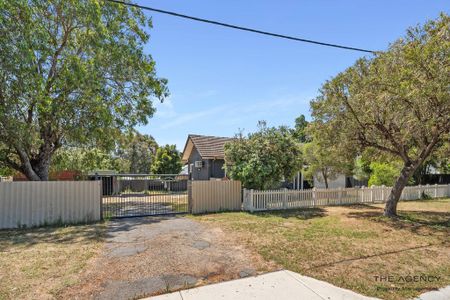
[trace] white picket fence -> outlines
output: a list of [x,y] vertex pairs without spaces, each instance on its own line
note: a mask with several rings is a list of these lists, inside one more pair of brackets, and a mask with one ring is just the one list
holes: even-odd
[[[380,186],[382,187],[360,188],[317,189],[297,190],[290,190],[286,189],[278,190],[264,190],[266,191],[244,189],[243,194],[243,209],[247,211],[258,211],[287,209],[333,205],[339,205],[365,203],[382,203],[386,201],[390,193],[391,187]],[[450,197],[450,185],[426,185],[422,186],[407,186],[403,191],[400,200],[414,200],[421,199],[423,195],[433,198],[446,197]]]

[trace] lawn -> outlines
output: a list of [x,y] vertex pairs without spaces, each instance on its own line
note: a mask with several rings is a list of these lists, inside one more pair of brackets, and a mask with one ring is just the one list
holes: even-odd
[[105,224],[96,224],[64,227],[60,228],[50,227],[32,229],[10,230],[0,230],[0,299],[46,299],[58,297],[59,292],[67,287],[77,283],[78,276],[89,260],[99,252],[103,240]]
[[[192,217],[196,220],[220,227],[229,234],[236,235],[246,246],[262,255],[265,260],[274,262],[284,268],[371,296],[387,299],[405,299],[433,289],[439,288],[450,284],[450,198],[439,200],[409,201],[399,203],[399,220],[393,221],[382,216],[382,205],[331,207],[249,214],[241,212],[213,214]],[[381,280],[381,275],[387,279]]]

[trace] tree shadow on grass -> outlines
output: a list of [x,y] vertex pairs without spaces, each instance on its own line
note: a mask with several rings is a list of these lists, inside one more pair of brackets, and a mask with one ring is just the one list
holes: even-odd
[[294,218],[302,220],[306,220],[314,218],[323,217],[327,215],[325,209],[321,208],[303,208],[301,209],[283,210],[279,210],[260,212],[254,212],[253,215],[260,217],[273,217],[290,218]]
[[380,210],[380,208],[372,205],[370,204],[352,204],[348,205],[343,205],[341,206],[350,209],[355,209],[359,210],[364,209],[376,210]]
[[112,236],[117,232],[130,231],[137,229],[142,225],[160,222],[169,219],[177,217],[175,216],[157,216],[153,217],[143,217],[114,219],[109,221],[87,224],[83,224],[64,226],[48,226],[35,228],[0,230],[0,252],[8,251],[8,248],[20,246],[27,248],[39,243],[70,244],[70,243],[87,244],[94,242],[101,242]]
[[88,244],[92,242],[98,242],[103,240],[105,236],[105,225],[101,223],[95,223],[87,225],[55,226],[50,226],[35,228],[22,229],[0,230],[0,252],[5,251],[9,248],[19,246],[27,248],[39,243],[44,243],[67,244],[73,243]]
[[383,210],[379,209],[378,211],[370,211],[350,212],[346,215],[350,218],[366,219],[386,225],[396,230],[408,230],[413,233],[426,236],[441,236],[450,234],[450,212],[422,211],[408,211],[404,210],[398,211],[398,217],[393,219],[383,216]]
[[435,246],[440,246],[446,242],[442,242],[442,243],[431,244],[414,246],[396,250],[380,252],[376,254],[367,255],[363,255],[355,257],[348,258],[334,261],[321,264],[313,265],[313,266],[306,269],[307,270],[312,270],[325,267],[331,267],[335,265],[343,263],[347,263],[356,261],[370,259],[376,257],[382,257],[387,255],[398,254],[404,252],[415,250],[424,249],[429,248]]

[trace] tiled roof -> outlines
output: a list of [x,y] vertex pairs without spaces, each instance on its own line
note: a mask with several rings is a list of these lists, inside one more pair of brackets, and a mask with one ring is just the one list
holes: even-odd
[[188,135],[188,139],[190,138],[200,155],[204,159],[224,159],[224,145],[225,143],[233,140],[233,138],[223,137],[210,136],[194,135]]

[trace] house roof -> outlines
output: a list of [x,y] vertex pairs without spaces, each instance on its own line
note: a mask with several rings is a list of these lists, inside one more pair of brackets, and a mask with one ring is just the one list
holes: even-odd
[[182,161],[186,163],[194,147],[196,148],[200,156],[204,159],[224,159],[224,147],[225,143],[233,140],[233,138],[225,137],[207,136],[191,134],[188,137],[186,144],[183,151]]

